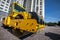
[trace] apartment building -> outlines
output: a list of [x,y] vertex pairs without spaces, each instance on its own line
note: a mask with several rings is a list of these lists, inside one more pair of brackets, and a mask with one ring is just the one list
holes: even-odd
[[44,0],[24,0],[24,6],[28,12],[36,12],[39,16],[44,18]]
[[12,0],[0,0],[0,21],[3,17],[7,16],[8,12],[9,14],[9,9],[11,1]]
[[25,9],[29,12],[35,12],[40,16],[38,17],[43,17],[44,19],[44,0],[0,0],[0,13],[1,15],[0,16],[4,15],[2,16],[6,15],[5,16],[9,13],[10,9],[10,5],[12,2],[16,2],[21,5],[25,7]]

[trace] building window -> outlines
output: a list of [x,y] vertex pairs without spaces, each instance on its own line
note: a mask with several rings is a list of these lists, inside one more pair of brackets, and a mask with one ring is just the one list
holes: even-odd
[[37,1],[37,6],[38,4],[38,0]]
[[39,9],[42,10],[42,8]]
[[6,8],[8,8],[7,6]]
[[33,11],[35,11],[35,1],[33,1],[33,8],[34,6]]
[[2,8],[4,5],[1,4]]
[[26,8],[26,1],[28,0],[24,0],[24,2],[23,6]]
[[42,10],[42,6],[40,6],[40,10]]
[[7,6],[9,5],[7,4],[6,4]]
[[3,2],[2,2],[3,4],[5,3]]
[[9,1],[11,0],[7,0],[7,3],[11,2]]
[[42,8],[42,6],[39,7]]
[[3,0],[5,1],[7,0]]
[[40,2],[40,5],[42,5],[42,2]]
[[7,9],[4,10],[7,11]]
[[42,15],[42,11],[40,11],[40,15]]
[[0,7],[0,9],[4,9],[2,8]]
[[36,9],[37,13],[38,11],[38,6]]
[[41,1],[43,0],[39,0]]

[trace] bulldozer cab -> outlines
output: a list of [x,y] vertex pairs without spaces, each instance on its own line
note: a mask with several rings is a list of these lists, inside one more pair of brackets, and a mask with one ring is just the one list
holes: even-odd
[[37,23],[42,25],[43,23],[44,25],[44,22],[42,18],[37,15],[37,13],[33,12],[28,12],[31,14],[31,18],[37,20]]
[[24,12],[25,11],[24,7],[20,5],[17,3],[13,2],[11,5],[11,11],[14,12]]
[[[13,2],[11,5],[11,10],[9,15],[13,17],[15,17],[20,14],[22,14],[19,16],[23,17],[21,16],[29,16],[28,12],[25,10],[25,8],[17,3]],[[26,17],[25,19],[27,19]]]

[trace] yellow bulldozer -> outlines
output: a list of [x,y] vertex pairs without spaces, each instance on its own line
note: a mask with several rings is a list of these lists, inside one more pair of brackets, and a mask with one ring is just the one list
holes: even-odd
[[25,8],[18,4],[14,2],[13,2],[11,6],[11,8],[10,12],[7,17],[3,18],[2,22],[3,26],[9,28],[7,27],[14,29],[12,30],[17,30],[17,29],[22,33],[26,32],[25,31],[33,33],[35,33],[39,30],[45,29],[44,28],[44,24],[42,20],[43,19],[40,19],[36,13],[32,12],[27,12],[25,9]]

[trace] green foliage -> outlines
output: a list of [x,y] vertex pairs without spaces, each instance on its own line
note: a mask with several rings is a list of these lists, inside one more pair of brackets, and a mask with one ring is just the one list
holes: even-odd
[[57,25],[60,26],[60,22],[59,20]]
[[55,25],[60,26],[60,21],[57,22],[59,23],[54,22],[50,22],[46,23],[45,21],[45,25],[52,26],[57,26]]
[[54,23],[50,22],[46,24],[49,26],[54,26],[58,24],[56,23]]

